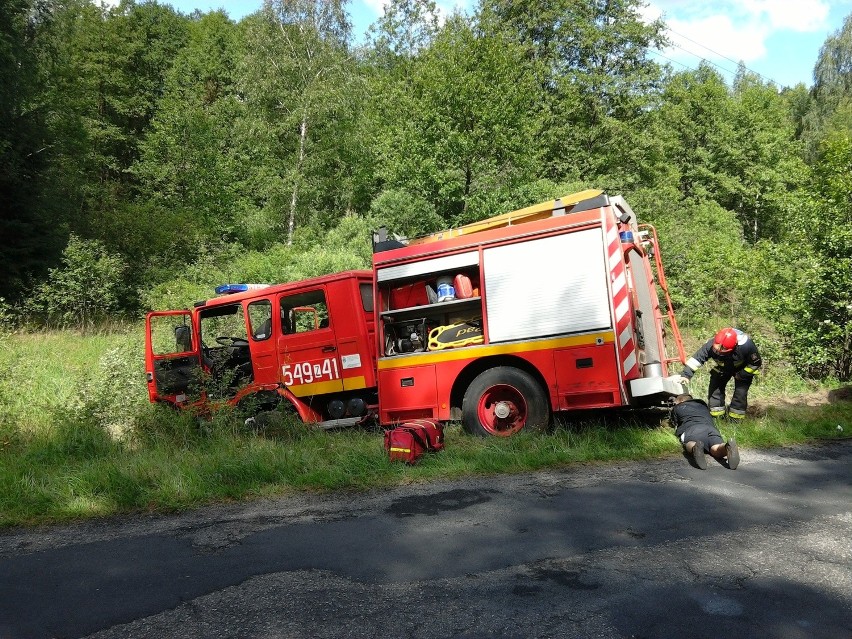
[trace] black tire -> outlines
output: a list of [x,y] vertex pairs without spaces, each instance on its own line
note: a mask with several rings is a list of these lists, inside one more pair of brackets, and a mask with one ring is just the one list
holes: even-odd
[[470,434],[478,436],[509,436],[523,429],[540,431],[546,429],[550,420],[550,408],[548,399],[540,384],[529,374],[517,368],[506,366],[499,366],[487,370],[478,375],[466,390],[463,400],[462,409],[463,426]]

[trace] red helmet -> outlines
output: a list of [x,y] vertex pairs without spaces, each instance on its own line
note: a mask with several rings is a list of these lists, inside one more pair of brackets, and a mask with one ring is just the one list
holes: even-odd
[[732,351],[736,346],[738,342],[738,335],[734,328],[723,328],[714,336],[713,350],[719,353],[726,353]]

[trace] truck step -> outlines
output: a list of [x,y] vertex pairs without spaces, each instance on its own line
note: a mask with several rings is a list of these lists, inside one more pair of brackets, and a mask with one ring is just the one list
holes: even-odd
[[328,430],[338,428],[350,427],[355,426],[363,422],[365,418],[363,417],[352,417],[348,418],[345,418],[329,420],[321,422],[318,422],[308,425],[313,427]]

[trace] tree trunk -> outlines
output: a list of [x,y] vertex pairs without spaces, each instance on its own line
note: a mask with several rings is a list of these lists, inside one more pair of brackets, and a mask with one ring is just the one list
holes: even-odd
[[305,146],[307,134],[307,113],[304,112],[300,127],[299,153],[294,177],[293,188],[290,206],[288,224],[287,245],[292,245],[295,223],[295,215],[298,197],[298,192],[299,184],[301,179],[302,167],[305,154]]
[[470,165],[468,164],[465,170],[465,182],[464,187],[463,206],[462,213],[463,217],[466,215],[468,207],[468,203],[472,181],[472,171]]

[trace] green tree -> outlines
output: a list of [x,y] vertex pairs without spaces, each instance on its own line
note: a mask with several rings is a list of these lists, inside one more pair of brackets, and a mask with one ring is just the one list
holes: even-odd
[[253,152],[246,107],[238,95],[235,82],[240,53],[240,32],[222,11],[194,17],[190,24],[188,42],[180,51],[166,77],[164,93],[147,134],[140,144],[140,159],[131,169],[140,182],[140,198],[150,207],[156,207],[160,213],[148,217],[154,225],[147,235],[168,233],[175,244],[173,255],[183,262],[204,242],[217,242],[224,238],[248,243],[257,207],[253,205],[252,174],[257,172],[264,159]]
[[403,76],[410,70],[410,65],[417,55],[429,47],[440,30],[440,22],[437,6],[433,0],[392,0],[385,5],[383,15],[369,28],[369,41],[371,62],[385,72],[401,72]]
[[660,235],[667,276],[672,286],[672,299],[678,310],[682,324],[701,324],[709,318],[716,316],[736,318],[741,316],[744,310],[742,291],[737,284],[746,280],[745,259],[746,250],[740,226],[734,214],[711,201],[706,200],[701,202],[681,201],[664,208],[654,220]]
[[827,38],[820,51],[813,73],[814,81],[810,110],[804,118],[803,129],[803,138],[807,145],[808,159],[812,161],[816,159],[822,138],[830,131],[837,129],[852,133],[852,122],[845,118],[835,116],[839,112],[848,114],[852,103],[852,13],[846,17],[841,28]]
[[378,224],[387,228],[393,233],[409,237],[414,237],[437,231],[444,227],[444,220],[424,198],[399,189],[388,189],[379,194],[373,201],[370,210],[370,215]]
[[713,199],[718,201],[726,191],[723,169],[725,162],[725,151],[734,146],[734,132],[732,124],[733,106],[728,89],[720,75],[707,65],[702,65],[696,70],[674,74],[668,82],[663,93],[661,107],[654,112],[655,123],[654,131],[663,142],[668,163],[668,179],[685,198],[694,200]]
[[[302,220],[311,222],[309,208],[320,209],[322,204],[346,212],[351,201],[351,192],[346,193],[347,180],[334,181],[341,174],[336,151],[354,122],[353,100],[358,79],[348,49],[350,26],[341,0],[266,0],[262,11],[246,22],[246,53],[240,73],[242,94],[246,96],[250,108],[260,116],[264,128],[258,132],[274,155],[278,172],[277,181],[267,184],[267,196],[270,206],[281,211],[282,225],[288,245],[292,243],[299,210],[306,209]],[[305,198],[308,206],[300,207]]]
[[806,170],[801,158],[789,101],[774,88],[742,69],[731,89],[727,86],[721,76],[706,64],[696,70],[673,74],[664,91],[660,108],[653,115],[654,123],[653,132],[664,152],[664,170],[658,172],[658,184],[674,184],[686,198],[697,201],[710,199],[738,216],[748,239],[755,242],[764,237],[777,238],[784,232],[786,217],[795,206],[793,194],[806,178]]
[[89,0],[72,0],[56,9],[50,33],[49,55],[44,59],[51,85],[45,96],[55,142],[52,155],[52,177],[57,198],[61,199],[71,230],[85,237],[99,238],[110,246],[123,238],[126,216],[134,212],[123,205],[131,201],[135,187],[135,178],[128,170],[139,158],[139,144],[149,127],[164,89],[166,75],[176,54],[186,40],[186,19],[168,6],[150,2],[125,1],[113,9],[102,8]]
[[466,221],[492,213],[509,191],[531,178],[538,167],[539,151],[536,135],[540,125],[536,115],[536,82],[529,74],[523,50],[502,32],[485,28],[479,17],[469,20],[460,15],[453,15],[428,46],[406,61],[404,72],[384,75],[376,84],[373,120],[383,125],[374,137],[379,177],[386,188],[400,189],[423,198],[449,223]]
[[796,138],[795,123],[791,117],[790,103],[772,84],[764,82],[757,76],[741,67],[734,81],[732,112],[733,143],[720,170],[724,175],[724,193],[720,195],[720,204],[736,212],[746,231],[746,235],[753,243],[762,238],[778,238],[783,235],[786,216],[793,214],[796,204],[792,196],[807,179],[806,168],[802,160],[802,149]]
[[813,245],[819,259],[816,274],[805,291],[804,312],[797,327],[801,336],[797,344],[799,356],[808,364],[808,372],[818,375],[832,375],[845,381],[852,377],[852,204],[849,197],[852,192],[852,134],[837,131],[830,134],[822,141],[809,190],[810,200],[806,215],[798,217],[801,243]]
[[655,105],[662,74],[660,67],[648,56],[648,49],[664,45],[664,24],[660,21],[646,23],[639,12],[643,3],[638,0],[522,0],[485,0],[485,6],[527,50],[529,59],[535,62],[542,93],[541,109],[546,120],[541,134],[545,149],[546,173],[541,176],[557,180],[574,179],[590,181],[617,188],[634,187],[652,178],[656,165],[656,139],[646,134],[648,113]]
[[42,78],[39,63],[43,35],[48,18],[39,7],[33,7],[28,0],[13,0],[0,3],[0,235],[3,243],[0,249],[0,296],[16,301],[35,277],[43,273],[61,249],[64,228],[60,220],[56,220],[44,195],[45,187],[49,179],[49,160],[54,142],[47,133],[48,115],[42,104]]

